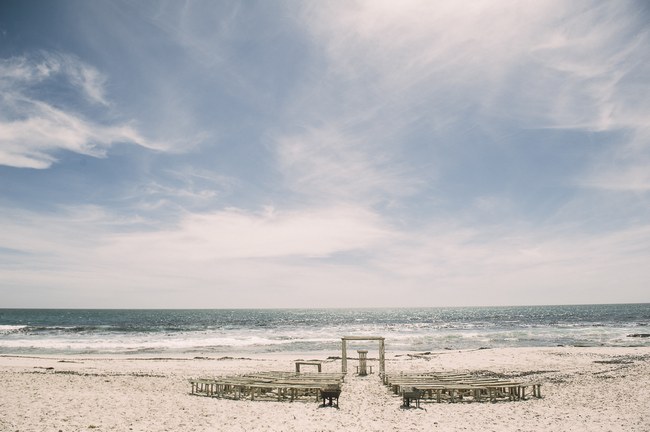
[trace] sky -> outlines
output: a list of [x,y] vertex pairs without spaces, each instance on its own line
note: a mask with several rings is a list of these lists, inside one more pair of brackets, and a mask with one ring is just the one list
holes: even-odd
[[3,0],[0,4],[0,307],[77,308],[419,307],[650,302],[650,7],[647,1],[485,0],[467,1],[167,1]]

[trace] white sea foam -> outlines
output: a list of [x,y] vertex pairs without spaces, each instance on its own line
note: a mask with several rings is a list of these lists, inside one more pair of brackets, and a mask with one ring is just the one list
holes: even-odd
[[329,343],[335,343],[337,339],[331,339],[319,337],[310,337],[297,338],[291,335],[271,337],[267,337],[260,335],[245,335],[242,331],[241,335],[213,335],[199,332],[195,334],[190,333],[154,334],[146,333],[128,336],[120,335],[114,335],[101,337],[91,337],[87,335],[67,335],[63,337],[44,336],[40,337],[29,336],[17,338],[0,339],[0,353],[4,350],[38,351],[51,352],[100,352],[115,353],[141,351],[180,352],[212,351],[219,352],[225,352],[235,350],[254,351],[287,350],[281,347],[296,344],[306,344],[312,346],[319,346]]
[[[4,311],[4,321],[0,328],[0,353],[135,353],[139,352],[216,353],[312,352],[337,350],[344,335],[385,336],[387,349],[403,351],[432,351],[446,349],[470,349],[488,347],[579,345],[650,346],[650,338],[629,338],[628,334],[639,333],[639,327],[647,326],[648,306],[637,304],[635,313],[630,319],[629,307],[599,307],[601,317],[594,318],[591,307],[564,307],[553,316],[555,309],[550,307],[533,309],[534,314],[524,320],[519,318],[518,310],[505,316],[501,309],[460,309],[349,311],[264,311],[260,310],[220,311]],[[376,348],[376,342],[353,341],[349,349]],[[575,314],[569,320],[562,313],[569,309]],[[12,325],[17,322],[31,322],[30,326]],[[6,318],[12,314],[19,318],[12,321]]]
[[17,332],[27,327],[28,326],[20,325],[0,325],[0,335],[4,335]]

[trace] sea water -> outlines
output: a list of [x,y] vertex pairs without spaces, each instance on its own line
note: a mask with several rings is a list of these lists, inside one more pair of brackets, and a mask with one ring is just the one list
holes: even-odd
[[182,355],[287,352],[335,352],[340,349],[340,338],[349,335],[386,337],[386,348],[395,351],[423,352],[450,349],[470,349],[504,347],[595,346],[650,346],[650,304],[616,304],[610,305],[531,306],[442,308],[360,309],[254,309],[174,310],[21,309],[0,309],[0,354],[178,354]]

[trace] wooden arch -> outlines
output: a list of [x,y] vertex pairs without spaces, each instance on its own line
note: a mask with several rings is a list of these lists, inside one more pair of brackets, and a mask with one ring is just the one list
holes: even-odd
[[355,340],[368,341],[379,341],[379,372],[382,377],[385,373],[385,338],[377,336],[346,336],[342,338],[342,372],[347,374],[347,341]]

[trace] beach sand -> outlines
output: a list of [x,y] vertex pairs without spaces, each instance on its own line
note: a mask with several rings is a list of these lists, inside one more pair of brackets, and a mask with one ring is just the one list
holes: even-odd
[[[386,368],[388,373],[404,371],[488,371],[512,376],[523,375],[527,379],[541,382],[543,398],[491,403],[423,403],[420,409],[400,409],[401,399],[382,385],[377,374],[361,377],[348,374],[340,399],[340,408],[322,407],[312,399],[293,402],[258,401],[221,399],[190,395],[189,378],[274,370],[294,371],[294,360],[323,360],[323,372],[339,372],[341,361],[314,353],[302,355],[272,354],[223,358],[173,358],[61,356],[42,357],[0,356],[0,431],[270,431],[393,431],[410,430],[471,431],[650,431],[650,348],[594,348],[558,347],[554,348],[517,348],[435,352],[421,355],[387,352]],[[349,360],[352,371],[357,361]],[[378,369],[376,359],[370,362]]]

